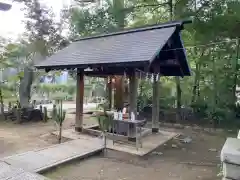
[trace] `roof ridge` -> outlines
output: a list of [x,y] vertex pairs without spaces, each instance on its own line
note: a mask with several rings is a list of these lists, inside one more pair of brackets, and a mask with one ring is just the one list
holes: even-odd
[[124,30],[110,33],[102,34],[98,34],[91,36],[78,39],[72,42],[74,42],[86,40],[99,38],[112,36],[125,34],[139,32],[151,30],[157,29],[168,28],[177,26],[181,26],[186,23],[190,23],[190,21],[169,21],[171,22],[167,22],[159,24],[155,24],[141,27],[137,28],[133,28],[125,29]]

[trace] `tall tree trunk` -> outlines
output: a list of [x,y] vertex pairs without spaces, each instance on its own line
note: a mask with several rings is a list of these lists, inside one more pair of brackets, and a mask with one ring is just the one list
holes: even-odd
[[[114,13],[113,15],[117,25],[117,29],[119,30],[123,30],[125,26],[125,21],[124,0],[113,0],[113,5]],[[124,108],[123,107],[124,99],[124,78],[121,76],[117,76],[115,82],[116,90],[115,99],[114,97],[115,103],[115,108],[120,109]]]
[[29,102],[31,95],[31,87],[33,80],[33,69],[29,68],[30,67],[25,67],[24,70],[24,76],[20,81],[19,92],[20,104],[22,108],[29,107]]
[[[175,78],[176,88],[176,92],[177,92],[176,94],[177,98],[176,96],[177,102],[177,120],[180,121],[181,119],[181,109],[182,103],[181,99],[182,93],[180,81],[180,77],[176,76]],[[174,13],[173,0],[169,0],[168,2],[169,8],[169,15],[170,21],[172,21],[174,17]]]
[[180,78],[179,77],[175,77],[176,85],[177,95],[177,99],[176,97],[177,101],[177,120],[180,121],[181,121],[182,117],[181,119],[181,108],[182,104],[181,100],[182,92],[180,82]]
[[233,87],[233,103],[234,107],[237,100],[236,96],[237,80],[238,73],[239,67],[238,62],[239,56],[240,44],[239,40],[237,40],[237,44],[236,55],[236,59],[234,65],[234,72]]
[[200,75],[200,65],[197,61],[196,66],[195,75],[194,79],[194,83],[192,91],[192,100],[191,101],[192,105],[196,102],[197,90],[199,87],[198,88],[199,82],[200,77],[199,79]]
[[[191,99],[192,106],[196,101],[196,97],[198,96],[199,98],[200,94],[200,89],[199,85],[200,83],[200,79],[201,75],[200,77],[201,67],[201,61],[198,60],[196,63],[196,68],[195,72],[194,83],[192,91],[192,101]],[[203,50],[199,58],[200,59],[202,58],[204,54],[204,50]],[[195,48],[194,53],[195,55],[197,52]]]
[[1,110],[1,114],[4,114],[4,104],[3,99],[2,88],[0,88],[0,100]]
[[[216,67],[214,54],[212,59],[213,63],[213,68],[212,66],[213,70],[213,95],[212,106],[212,110],[211,114],[212,112],[213,127],[216,128],[218,122],[217,121],[217,117],[215,116],[216,112],[216,108],[218,103],[217,100],[218,93],[216,92],[218,92],[217,85],[217,76]],[[217,57],[220,58],[220,56]]]

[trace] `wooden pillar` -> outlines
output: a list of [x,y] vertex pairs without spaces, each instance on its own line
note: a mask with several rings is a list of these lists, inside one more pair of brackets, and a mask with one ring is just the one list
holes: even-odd
[[84,70],[82,70],[78,69],[77,76],[77,83],[76,100],[76,108],[75,125],[75,131],[80,132],[82,131],[83,121],[83,112],[84,96]]
[[159,83],[157,79],[156,78],[156,73],[154,76],[153,87],[152,85],[153,90],[152,103],[152,133],[157,133],[159,130]]
[[133,70],[129,75],[129,100],[130,106],[129,110],[130,112],[128,113],[134,112],[135,115],[137,115],[137,96],[138,90],[137,92],[138,84],[138,80],[136,74],[137,73]]
[[116,89],[114,97],[114,102],[116,110],[117,109],[121,109],[122,111],[123,107],[123,102],[124,104],[123,99],[124,94],[123,87],[123,77],[119,76],[115,76],[115,89]]
[[114,77],[111,76],[107,78],[107,96],[109,103],[109,109],[112,109],[112,91],[113,87],[112,78]]

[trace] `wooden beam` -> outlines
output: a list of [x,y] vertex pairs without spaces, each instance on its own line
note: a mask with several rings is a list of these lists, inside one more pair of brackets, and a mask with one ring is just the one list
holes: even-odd
[[75,125],[75,131],[80,132],[82,131],[83,121],[83,109],[84,97],[83,99],[84,95],[84,71],[82,70],[78,70],[77,75],[77,83],[76,100],[76,108]]

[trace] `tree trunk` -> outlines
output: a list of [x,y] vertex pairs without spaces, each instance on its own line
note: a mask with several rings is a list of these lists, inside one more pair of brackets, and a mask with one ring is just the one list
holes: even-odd
[[[213,70],[213,95],[212,106],[212,110],[211,112],[213,116],[212,115],[213,125],[214,129],[215,129],[218,123],[217,121],[217,117],[215,116],[216,112],[216,107],[218,103],[217,100],[217,95],[218,97],[217,91],[218,93],[217,84],[217,75],[215,63],[215,58],[213,54],[212,64],[213,62],[213,68],[212,66]],[[220,56],[217,57],[220,58]]]
[[196,70],[194,79],[194,83],[192,91],[192,98],[191,102],[193,105],[196,101],[197,92],[199,88],[200,74],[200,64],[198,61],[196,64]]
[[33,78],[34,72],[33,74],[33,69],[29,68],[30,67],[25,67],[24,70],[24,76],[25,77],[21,78],[20,83],[19,92],[20,104],[22,108],[29,107],[29,103],[31,95],[31,86],[33,82]]
[[123,108],[123,102],[124,104],[123,100],[124,99],[123,97],[124,93],[123,92],[123,77],[119,76],[115,76],[115,91],[114,100],[115,108],[118,110],[122,110]]
[[107,145],[106,134],[106,130],[103,131],[104,145],[104,157],[106,155],[107,151]]
[[59,126],[59,131],[58,142],[60,145],[62,138],[62,125]]
[[180,82],[180,78],[179,77],[175,77],[176,84],[177,96],[177,121],[181,121],[182,117],[181,119],[181,108],[182,104],[181,99],[182,92]]
[[[180,121],[182,119],[181,116],[181,103],[182,105],[181,98],[181,92],[182,92],[180,83],[180,79],[177,75],[175,78],[176,85],[176,89],[177,95],[176,93],[177,98],[176,96],[177,102],[177,121]],[[169,10],[169,17],[170,21],[172,21],[175,15],[174,12],[173,0],[168,0]]]
[[239,51],[240,43],[238,39],[237,41],[237,46],[236,59],[234,65],[234,72],[233,87],[233,102],[234,100],[233,104],[235,107],[236,100],[237,102],[236,95],[237,81],[238,71],[239,67],[238,65]]
[[[124,0],[113,0],[113,16],[117,26],[118,31],[119,30],[124,30],[125,24],[125,7]],[[115,108],[118,109],[123,109],[124,101],[125,97],[124,99],[124,78],[121,76],[116,76],[115,81],[116,88],[114,99]]]
[[1,114],[4,114],[4,104],[3,99],[2,88],[0,88],[0,98],[1,110]]

